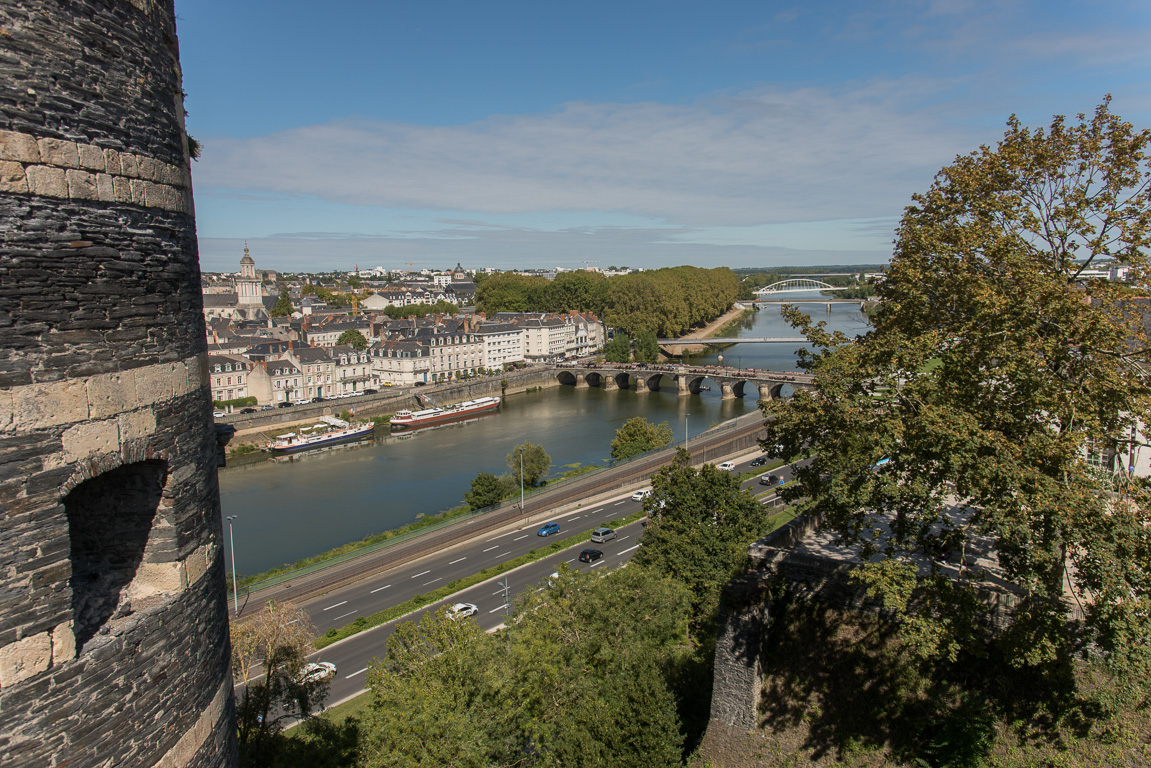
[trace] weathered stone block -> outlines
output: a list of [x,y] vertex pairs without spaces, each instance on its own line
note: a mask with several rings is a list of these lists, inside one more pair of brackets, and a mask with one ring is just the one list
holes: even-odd
[[72,621],[55,626],[51,634],[52,646],[52,665],[59,665],[74,658],[76,654],[75,637],[72,627]]
[[112,180],[115,202],[130,204],[132,200],[131,180],[122,176],[114,176]]
[[103,419],[133,409],[136,405],[134,371],[123,372],[93,377],[88,381],[88,398],[91,419]]
[[96,146],[88,144],[79,144],[77,147],[80,167],[87,170],[98,171],[103,171],[106,169],[104,153],[102,149]]
[[142,409],[119,415],[119,430],[121,444],[132,440],[138,440],[147,438],[156,430],[155,414],[149,409]]
[[28,193],[28,186],[23,165],[18,162],[12,161],[0,161],[0,192],[17,193]]
[[96,182],[98,197],[102,202],[115,202],[116,200],[114,188],[113,177],[106,173],[96,173]]
[[186,570],[182,562],[171,562],[169,563],[141,563],[129,589],[129,595],[136,599],[159,593],[176,593],[182,591],[188,584]]
[[187,581],[189,585],[195,584],[208,570],[209,561],[208,556],[208,545],[202,545],[195,550],[185,561],[187,577]]
[[117,452],[120,446],[119,427],[117,419],[107,419],[102,421],[77,424],[70,427],[62,434],[63,449],[69,461],[78,461],[93,455],[101,455]]
[[136,156],[130,153],[121,153],[120,159],[122,174],[130,178],[137,178],[140,176],[138,164]]
[[39,138],[38,144],[42,162],[52,165],[67,168],[80,168],[78,148],[75,142],[52,138]]
[[135,205],[145,206],[145,191],[146,183],[145,181],[134,178],[130,180],[131,196],[130,202]]
[[34,195],[38,195],[61,198],[68,198],[68,189],[64,169],[41,165],[31,165],[26,167],[25,171],[30,193]]
[[[161,364],[135,369],[136,401],[142,405],[151,405],[167,401],[173,398],[174,364]],[[179,368],[181,379],[185,376],[183,365]]]
[[49,668],[52,656],[51,636],[47,633],[39,633],[0,648],[0,688],[9,687],[45,671]]
[[152,158],[138,155],[137,159],[139,177],[147,181],[156,182],[160,181],[160,163],[156,160]]
[[87,420],[89,412],[86,386],[83,381],[61,381],[42,384],[32,384],[12,389],[14,426],[18,429],[25,430],[39,429]]
[[114,175],[122,175],[122,170],[120,160],[120,154],[116,149],[106,148],[104,151],[105,168],[108,173]]
[[96,183],[95,174],[85,171],[70,168],[66,173],[68,189],[68,195],[71,199],[84,200],[94,200],[99,198]]
[[41,162],[41,158],[39,148],[35,138],[31,135],[9,131],[0,131],[0,160],[6,160],[37,164]]

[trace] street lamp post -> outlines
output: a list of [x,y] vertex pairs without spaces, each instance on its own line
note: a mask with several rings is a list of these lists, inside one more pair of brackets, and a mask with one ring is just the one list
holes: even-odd
[[502,588],[503,588],[505,600],[505,615],[510,616],[509,586],[507,581],[496,582]]
[[234,549],[233,526],[232,521],[236,519],[239,515],[232,515],[226,517],[229,527],[229,535],[231,558],[232,578],[233,582],[234,604],[235,615],[239,616],[238,605],[238,593],[236,575]]
[[520,460],[520,474],[521,496],[520,510],[522,515],[524,511],[524,486],[523,463],[523,452],[521,447],[519,458]]
[[686,451],[688,447],[689,437],[689,419],[690,413],[685,413],[685,433],[684,450]]

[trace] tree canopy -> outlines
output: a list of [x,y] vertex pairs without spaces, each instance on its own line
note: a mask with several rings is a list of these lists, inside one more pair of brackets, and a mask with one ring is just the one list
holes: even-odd
[[617,461],[669,445],[672,439],[672,431],[666,421],[658,425],[651,423],[644,418],[637,416],[626,421],[616,432],[611,444],[611,457]]
[[472,510],[481,509],[498,503],[509,495],[513,488],[513,482],[510,476],[499,477],[491,473],[481,472],[471,481],[470,490],[464,496],[465,501]]
[[[1072,123],[1056,116],[1049,129],[1028,129],[1012,116],[1002,141],[956,158],[906,210],[899,228],[895,256],[877,294],[882,301],[871,332],[858,343],[825,332],[792,309],[791,316],[818,348],[802,365],[815,375],[815,390],[768,404],[767,444],[781,443],[789,455],[811,446],[819,451],[787,496],[806,497],[844,541],[877,560],[864,569],[866,583],[892,607],[904,610],[916,582],[925,601],[906,617],[925,653],[950,655],[983,642],[971,593],[984,579],[972,553],[988,542],[1001,570],[1026,596],[1012,628],[1001,640],[1016,663],[1058,669],[1086,642],[1099,648],[1121,681],[1146,680],[1151,668],[1151,534],[1145,486],[1122,471],[1150,414],[1146,371],[1148,338],[1143,319],[1151,211],[1149,195],[1151,132],[1134,130],[1104,104]],[[1118,264],[1132,267],[1130,283],[1087,277],[1087,268]],[[1117,472],[1098,473],[1087,458],[1119,456]],[[941,561],[951,552],[958,577],[945,577]],[[1072,620],[1071,606],[1083,609],[1084,621]]]
[[627,333],[618,329],[604,347],[604,357],[607,362],[625,363],[629,362],[631,358],[631,340]]
[[271,310],[269,314],[273,317],[282,317],[291,315],[294,309],[291,303],[288,289],[282,290],[276,303]]
[[358,350],[363,350],[367,348],[368,344],[367,340],[360,331],[353,329],[349,329],[340,334],[337,340],[337,345],[349,345]]
[[506,464],[517,486],[522,482],[524,486],[534,486],[547,475],[551,465],[551,458],[542,446],[529,442],[518,445],[506,457]]

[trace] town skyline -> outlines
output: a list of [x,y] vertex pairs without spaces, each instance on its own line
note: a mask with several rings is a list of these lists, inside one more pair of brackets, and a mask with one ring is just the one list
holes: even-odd
[[201,143],[202,156],[193,166],[201,263],[204,271],[230,271],[246,239],[264,262],[288,271],[325,271],[369,265],[396,269],[479,262],[498,268],[581,267],[585,261],[649,268],[679,264],[743,267],[884,263],[890,256],[895,225],[914,192],[925,190],[940,167],[998,137],[1013,112],[1025,125],[1047,125],[1052,114],[1089,113],[1110,92],[1116,112],[1141,125],[1151,116],[1146,40],[1151,11],[1137,3],[890,3],[864,9],[833,1],[792,9],[731,2],[709,7],[645,2],[546,8],[529,4],[354,7],[347,15],[320,15],[299,2],[236,7],[213,0],[193,3],[177,2],[189,132]]

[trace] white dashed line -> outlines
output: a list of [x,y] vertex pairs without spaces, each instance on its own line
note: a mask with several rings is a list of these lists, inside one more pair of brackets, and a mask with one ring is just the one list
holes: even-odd
[[620,555],[625,554],[636,549],[641,545],[638,544],[633,546],[618,553]]
[[498,606],[496,609],[489,610],[489,614],[504,610],[507,608],[507,604],[506,604]]
[[334,604],[323,609],[325,611],[327,611],[346,604],[347,602],[346,600],[341,602]]
[[381,591],[385,589],[390,588],[390,584],[370,591],[370,594],[373,594],[377,592]]
[[496,553],[498,554],[492,557],[498,558],[510,555],[510,550],[509,552],[503,553]]
[[453,561],[451,561],[447,564],[450,565],[458,563],[463,561],[467,559],[466,557],[463,557]]
[[420,577],[429,574],[432,570],[428,570],[423,572],[416,574],[411,577],[412,579]]
[[481,552],[485,553],[494,549],[496,549],[501,545],[496,545],[483,550]]
[[358,611],[353,611],[333,618],[333,621],[337,621],[340,619],[345,618],[349,616],[355,615]]
[[594,567],[595,567],[604,563],[605,561],[602,559],[600,559],[590,565],[589,568]]
[[518,541],[524,539],[528,537],[528,533],[524,535],[513,539],[513,542]]
[[432,580],[421,585],[422,586],[427,586],[436,582],[442,580],[442,576]]
[[617,506],[626,502],[628,500],[624,499],[626,500],[622,500],[614,503],[616,504],[613,505]]
[[571,521],[576,519],[580,519],[581,515],[576,515],[565,519],[565,521]]
[[589,516],[603,511],[604,508],[599,508],[589,512]]
[[351,678],[357,676],[366,672],[368,668],[366,667],[362,669],[347,675],[346,674],[346,678]]

